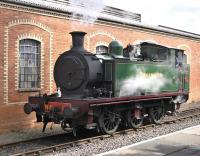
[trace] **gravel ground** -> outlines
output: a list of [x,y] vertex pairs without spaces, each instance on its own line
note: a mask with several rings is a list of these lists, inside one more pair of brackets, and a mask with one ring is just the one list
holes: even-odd
[[49,154],[45,155],[48,156],[88,156],[97,154],[112,150],[118,148],[139,142],[145,140],[156,137],[162,135],[170,133],[190,127],[200,124],[200,117],[196,117],[191,119],[187,119],[183,121],[172,124],[165,125],[152,127],[146,129],[141,131],[135,132],[131,134],[126,135],[122,135],[118,137],[110,138],[102,140],[96,141],[94,142],[96,143],[91,143],[74,147],[70,148],[67,149],[62,151]]
[[36,124],[38,125],[33,128],[27,129],[29,128],[24,129],[20,129],[12,130],[11,132],[3,133],[0,134],[0,144],[6,144],[10,143],[15,142],[26,140],[37,138],[53,135],[65,133],[61,128],[60,125],[53,125],[53,129],[51,130],[50,128],[51,124],[48,124],[46,129],[44,133],[42,132],[43,124],[44,123],[38,123]]

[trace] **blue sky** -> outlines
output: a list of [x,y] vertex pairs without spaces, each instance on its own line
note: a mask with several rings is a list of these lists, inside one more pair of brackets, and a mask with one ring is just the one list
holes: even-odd
[[146,24],[155,25],[162,25],[171,27],[191,32],[195,33],[200,34],[200,0],[105,0],[105,5],[116,7],[125,10],[137,13],[140,13],[142,16],[142,23]]

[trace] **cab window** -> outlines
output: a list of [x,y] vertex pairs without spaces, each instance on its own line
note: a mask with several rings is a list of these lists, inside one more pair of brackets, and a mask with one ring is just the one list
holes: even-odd
[[156,46],[146,46],[142,47],[142,56],[144,60],[154,62],[168,62],[169,60],[169,49],[164,47]]

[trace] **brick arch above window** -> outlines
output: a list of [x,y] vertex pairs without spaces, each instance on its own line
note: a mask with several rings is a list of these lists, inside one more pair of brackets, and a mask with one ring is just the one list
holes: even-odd
[[46,25],[42,23],[36,21],[32,19],[15,19],[17,20],[13,20],[8,23],[8,26],[5,26],[9,29],[11,27],[18,25],[23,25],[21,24],[26,25],[32,25],[42,29],[50,33],[53,33],[51,29]]
[[90,43],[93,38],[99,35],[105,36],[111,39],[112,40],[116,40],[122,45],[123,45],[121,41],[119,40],[110,32],[105,31],[101,30],[96,30],[98,31],[91,32],[91,33],[87,35],[87,40],[86,38],[87,44],[87,48],[90,52],[90,50],[93,50],[97,47],[95,46],[96,47],[91,46],[91,43]]
[[104,35],[109,37],[113,39],[114,40],[117,38],[111,33],[106,31],[100,30],[99,30],[91,33],[90,33],[88,37],[90,38],[94,38],[92,37],[99,35]]
[[96,46],[96,47],[101,45],[106,46],[108,47],[109,43],[102,41],[98,42],[97,42],[95,46]]
[[[44,43],[42,37],[34,34],[23,34],[19,35],[17,40],[16,41],[16,53],[15,57],[16,55],[15,68],[16,68],[15,73],[15,90],[23,90],[23,89],[19,87],[20,75],[19,77],[20,73],[19,74],[20,65],[19,67],[20,61],[19,63],[20,57],[20,41],[25,40],[32,40],[40,43],[40,61],[39,59],[40,63],[40,84],[38,90],[39,88],[43,89],[44,87]],[[24,87],[24,91],[25,90],[28,90],[28,88],[26,89]],[[30,91],[31,89],[29,88]]]

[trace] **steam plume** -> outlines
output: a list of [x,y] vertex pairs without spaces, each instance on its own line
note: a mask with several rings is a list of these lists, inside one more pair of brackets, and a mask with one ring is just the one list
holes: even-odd
[[139,95],[141,95],[141,93],[146,91],[151,92],[155,92],[153,93],[159,92],[160,88],[164,86],[167,82],[167,80],[162,73],[159,73],[147,74],[141,70],[138,70],[136,73],[136,75],[132,76],[129,78],[123,81],[121,86],[119,96]]
[[72,10],[71,10],[73,15],[71,16],[75,19],[81,20],[83,22],[93,24],[100,15],[102,10],[103,10],[104,6],[104,0],[69,0],[70,5],[72,6]]

